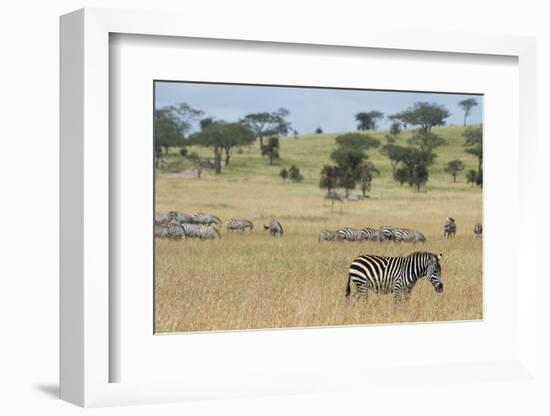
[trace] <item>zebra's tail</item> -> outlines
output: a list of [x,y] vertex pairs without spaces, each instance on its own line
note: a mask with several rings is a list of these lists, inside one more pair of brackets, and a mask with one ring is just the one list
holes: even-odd
[[351,276],[352,275],[348,274],[347,287],[346,285],[345,296],[348,297],[349,297],[351,290]]

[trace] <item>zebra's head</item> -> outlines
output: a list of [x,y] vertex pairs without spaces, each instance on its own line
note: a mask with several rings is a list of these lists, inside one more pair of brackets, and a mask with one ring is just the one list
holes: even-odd
[[433,255],[430,259],[427,267],[426,276],[435,289],[438,293],[443,291],[443,284],[441,280],[441,270],[440,261],[442,257],[442,253],[438,255]]

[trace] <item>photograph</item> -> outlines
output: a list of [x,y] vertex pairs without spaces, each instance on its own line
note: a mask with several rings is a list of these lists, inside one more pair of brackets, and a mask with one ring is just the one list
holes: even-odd
[[154,333],[174,333],[479,320],[483,317],[483,95],[469,92],[402,91],[314,86],[238,84],[176,80],[153,81],[153,134],[154,206],[151,223],[154,245]]

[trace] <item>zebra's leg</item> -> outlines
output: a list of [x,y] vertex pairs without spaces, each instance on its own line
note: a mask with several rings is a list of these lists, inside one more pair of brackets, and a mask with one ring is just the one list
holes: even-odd
[[394,303],[400,303],[402,299],[402,288],[399,286],[395,286],[393,289]]

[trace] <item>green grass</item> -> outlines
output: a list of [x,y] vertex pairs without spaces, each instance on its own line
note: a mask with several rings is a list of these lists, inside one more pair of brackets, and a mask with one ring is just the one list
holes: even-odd
[[[319,135],[304,135],[297,138],[291,137],[280,137],[280,150],[281,160],[272,166],[268,164],[267,159],[260,156],[258,143],[242,149],[242,153],[234,151],[229,165],[223,167],[223,175],[225,179],[253,180],[257,182],[268,184],[283,182],[278,173],[284,167],[288,169],[293,164],[298,166],[305,179],[301,185],[317,185],[319,180],[319,174],[321,167],[325,164],[333,163],[330,159],[330,154],[335,147],[334,138],[339,134],[323,134]],[[425,190],[453,191],[458,189],[462,190],[475,191],[465,182],[465,172],[470,169],[477,169],[477,161],[475,157],[464,152],[464,138],[462,134],[465,129],[461,126],[450,126],[432,129],[434,133],[439,135],[446,140],[447,144],[436,149],[437,158],[434,164],[429,168],[430,178]],[[393,181],[389,159],[377,149],[371,149],[368,153],[369,158],[380,171],[380,175],[373,180],[373,197],[380,188],[400,186]],[[172,149],[170,153],[165,156],[166,168],[158,171],[162,173],[176,173],[192,169],[192,163],[180,156],[178,149]],[[465,169],[457,178],[457,184],[452,183],[452,177],[444,172],[447,162],[454,159],[461,159],[465,165]],[[189,152],[196,152],[203,157],[212,158],[212,149],[194,146],[189,148]],[[367,134],[380,140],[381,146],[386,143],[385,136],[388,131],[374,131]],[[397,144],[407,145],[407,139],[412,135],[412,131],[406,130],[400,134]],[[203,173],[204,180],[212,179],[213,172]]]

